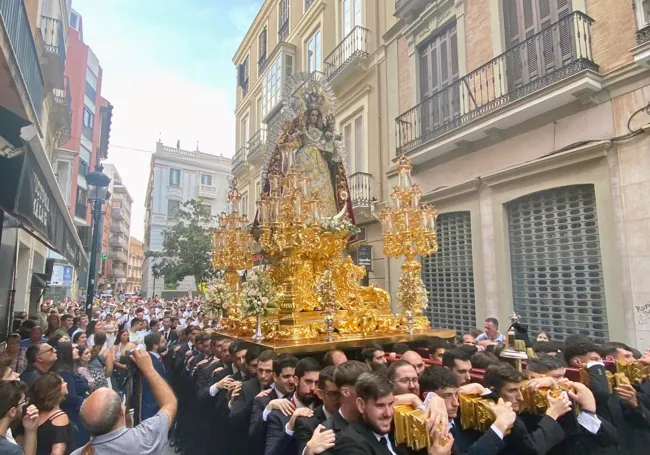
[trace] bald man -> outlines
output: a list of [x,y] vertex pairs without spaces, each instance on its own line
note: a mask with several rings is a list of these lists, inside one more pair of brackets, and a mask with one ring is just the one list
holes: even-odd
[[177,401],[171,389],[166,382],[156,371],[152,363],[151,355],[144,350],[135,350],[132,357],[142,375],[149,383],[160,410],[153,417],[143,420],[141,424],[129,430],[125,425],[125,410],[117,393],[110,388],[100,388],[93,392],[84,402],[81,408],[81,421],[93,438],[89,444],[74,451],[71,455],[79,455],[88,453],[85,449],[91,445],[94,455],[134,455],[156,455],[165,453],[168,443],[168,431],[171,427],[177,411]]
[[402,355],[401,359],[406,361],[412,365],[415,369],[418,377],[422,374],[425,368],[425,364],[421,356],[416,351],[409,350]]

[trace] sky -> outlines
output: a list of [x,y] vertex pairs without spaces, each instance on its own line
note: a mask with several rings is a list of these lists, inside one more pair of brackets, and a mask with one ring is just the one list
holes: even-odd
[[103,71],[102,94],[114,107],[107,163],[113,163],[133,198],[131,235],[141,240],[144,236],[144,207],[151,155],[159,138],[166,145],[175,146],[180,139],[181,148],[195,151],[197,144],[202,152],[231,157],[235,151],[235,121],[236,73],[232,58],[264,0],[72,0],[72,7],[83,17],[83,38],[98,58]]

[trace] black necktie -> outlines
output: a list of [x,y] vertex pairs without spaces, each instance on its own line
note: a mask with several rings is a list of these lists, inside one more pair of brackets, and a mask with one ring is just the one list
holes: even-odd
[[380,437],[379,441],[385,449],[384,451],[386,455],[391,455],[391,453],[388,447],[388,440],[386,435]]

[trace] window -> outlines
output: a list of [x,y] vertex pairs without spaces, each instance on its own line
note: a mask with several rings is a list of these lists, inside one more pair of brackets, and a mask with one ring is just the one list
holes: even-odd
[[259,197],[261,193],[261,180],[258,180],[255,184],[255,193],[256,203],[258,199],[259,201]]
[[249,202],[248,193],[246,193],[242,196],[240,204],[240,213],[243,215],[248,216],[248,204]]
[[84,106],[83,115],[83,121],[82,134],[88,139],[92,141],[94,122],[94,115],[88,108]]
[[261,97],[257,99],[257,114],[259,122],[259,129],[262,129],[264,125],[264,122],[262,121],[263,117],[262,110],[262,99]]
[[95,101],[96,97],[97,84],[98,80],[97,76],[89,69],[87,69],[86,74],[85,93],[91,100]]
[[460,96],[458,85],[452,90],[445,90],[457,81],[459,76],[457,48],[456,23],[455,23],[430,40],[419,49],[420,81],[420,94],[423,105],[421,125],[424,132],[429,132],[458,116],[459,112]]
[[344,125],[343,129],[344,135],[345,147],[347,151],[348,168],[351,173],[364,172],[364,138],[363,115],[359,115],[348,123]]
[[202,207],[201,205],[204,214],[208,216],[212,216],[212,205],[210,204],[202,204]]
[[263,78],[262,93],[262,119],[270,113],[272,109],[276,107],[281,98],[282,80],[282,76],[281,72],[282,68],[282,55],[279,55],[268,68],[268,69]]
[[242,90],[242,99],[246,96],[248,92],[249,72],[249,57],[247,56],[242,64],[238,65],[238,85]]
[[547,329],[554,340],[564,340],[567,336],[577,334],[586,335],[599,345],[609,338],[604,273],[601,253],[595,190],[593,185],[576,185],[547,190],[523,196],[507,204],[507,216],[513,303],[515,312],[525,320],[531,330]]
[[346,37],[353,30],[355,26],[362,26],[362,0],[342,0],[342,26],[343,34],[342,39]]
[[89,165],[84,160],[80,159],[79,162],[78,175],[85,177],[88,173],[88,172]]
[[259,57],[258,64],[260,67],[265,64],[267,53],[267,29],[265,28],[261,33],[258,38],[258,53]]
[[201,184],[204,185],[212,186],[212,175],[210,174],[201,174]]
[[77,187],[77,196],[76,200],[77,204],[87,205],[87,191],[81,187]]
[[281,0],[278,7],[278,41],[283,42],[289,34],[289,0]]
[[[570,0],[504,0],[505,11],[506,47],[515,51],[508,53],[508,83],[510,88],[516,88],[526,84],[560,67],[566,62],[572,59],[572,41],[571,20],[549,30],[549,26],[570,13]],[[548,30],[541,38],[532,40],[522,47],[518,45],[544,29]]]
[[307,54],[306,58],[307,64],[307,71],[311,73],[311,72],[316,71],[321,71],[322,67],[321,39],[321,34],[319,29],[308,41],[306,46],[307,50]]
[[178,219],[180,208],[181,202],[177,200],[168,200],[168,205],[167,218],[171,220],[175,220]]
[[448,328],[459,331],[459,333],[467,333],[476,327],[475,287],[474,283],[471,226],[470,212],[463,211],[440,214],[436,223],[437,236],[439,248],[437,253],[422,259],[422,280],[428,292],[428,303],[424,313],[429,319],[433,327]]
[[240,134],[241,144],[240,148],[248,147],[249,135],[249,131],[250,125],[248,115],[241,120],[240,130]]
[[86,162],[86,163],[90,163],[91,161],[91,153],[89,149],[87,148],[82,144],[80,148],[80,155],[79,153],[80,158]]
[[79,16],[73,11],[71,11],[70,14],[70,26],[76,30],[78,31],[79,29]]
[[176,186],[176,187],[180,186],[181,174],[181,170],[179,169],[170,168],[169,181],[169,186]]

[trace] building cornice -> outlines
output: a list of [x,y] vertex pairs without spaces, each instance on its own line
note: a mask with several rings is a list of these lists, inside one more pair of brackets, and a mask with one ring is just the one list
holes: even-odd
[[494,187],[526,178],[546,172],[554,171],[578,164],[584,164],[588,162],[600,159],[605,158],[612,144],[608,139],[591,143],[563,152],[547,155],[535,160],[516,165],[482,177],[480,178],[488,187]]
[[426,202],[433,202],[437,203],[451,199],[464,196],[475,193],[479,190],[481,183],[481,179],[477,178],[472,180],[449,187],[438,188],[431,191],[422,196],[422,200]]
[[264,4],[261,7],[239,46],[232,60],[235,65],[239,64],[248,53],[248,49],[252,43],[251,41],[256,37],[256,33],[263,22],[265,25],[268,18],[269,12],[277,2],[277,0],[265,0]]

